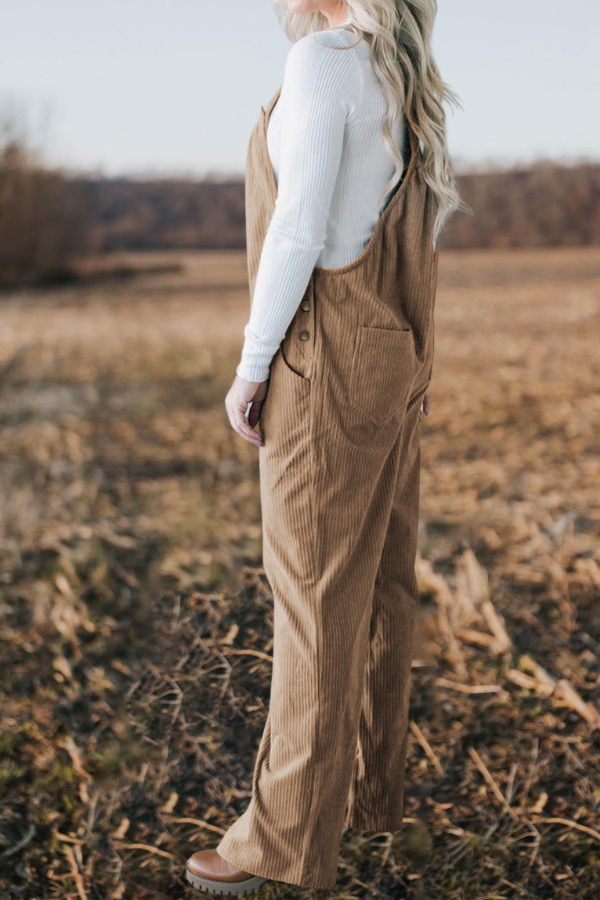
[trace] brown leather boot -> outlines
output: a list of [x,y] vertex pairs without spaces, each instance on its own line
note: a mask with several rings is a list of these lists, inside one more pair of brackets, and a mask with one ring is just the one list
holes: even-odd
[[252,893],[257,890],[267,879],[258,876],[254,876],[229,864],[214,849],[198,851],[188,859],[186,865],[186,878],[195,888],[206,893],[231,895],[240,894],[244,895]]

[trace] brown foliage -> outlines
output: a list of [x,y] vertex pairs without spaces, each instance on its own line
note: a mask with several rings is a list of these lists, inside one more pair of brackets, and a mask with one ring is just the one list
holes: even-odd
[[36,282],[65,276],[75,258],[89,249],[86,231],[87,213],[81,186],[60,172],[47,169],[19,138],[9,135],[0,145],[0,283]]
[[[245,245],[244,178],[221,180],[97,178],[74,176],[62,171],[49,169],[9,125],[0,136],[0,284],[24,283],[77,278],[81,270],[80,258],[86,254],[145,249],[243,249]],[[542,161],[526,169],[460,175],[457,179],[462,198],[471,208],[474,214],[454,213],[447,225],[440,244],[447,249],[550,247],[600,244],[600,164],[584,163],[570,167]]]
[[[442,246],[448,249],[575,246],[600,244],[600,164],[582,164],[569,167],[549,162],[540,162],[527,169],[459,175],[457,181],[461,195],[475,214],[455,213],[450,219],[442,238]],[[245,247],[244,183],[242,179],[218,182],[174,180],[136,181],[121,179],[86,180],[82,182],[93,226],[94,246],[97,251],[139,249],[240,249]]]
[[92,223],[93,245],[98,252],[146,249],[245,249],[244,179],[222,181],[173,179],[145,181],[122,178],[83,179],[80,183],[83,190]]
[[600,165],[596,163],[583,163],[573,166],[565,166],[546,161],[537,163],[528,168],[478,174],[464,174],[457,179],[462,198],[473,210],[474,216],[457,214],[451,219],[442,244],[449,249],[550,247],[600,245]]

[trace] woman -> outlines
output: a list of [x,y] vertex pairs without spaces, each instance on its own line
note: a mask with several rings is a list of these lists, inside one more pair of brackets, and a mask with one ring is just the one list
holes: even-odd
[[249,141],[246,175],[246,220],[251,307],[240,364],[225,403],[232,427],[259,448],[264,567],[274,596],[274,649],[269,713],[256,759],[251,803],[214,849],[197,852],[187,861],[187,880],[206,893],[251,893],[268,878],[318,890],[335,885],[340,838],[345,826],[365,831],[398,831],[402,821],[411,661],[418,593],[414,569],[419,503],[419,419],[428,412],[439,235],[445,219],[460,206],[445,144],[443,99],[455,99],[438,75],[430,45],[437,0],[289,0],[278,10],[292,44],[282,85],[262,112]]

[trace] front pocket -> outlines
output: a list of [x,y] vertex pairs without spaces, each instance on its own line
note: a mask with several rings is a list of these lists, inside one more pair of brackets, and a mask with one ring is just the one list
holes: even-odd
[[393,417],[402,415],[406,408],[417,366],[416,354],[412,329],[401,329],[358,325],[353,354],[349,386],[349,404],[377,425],[382,425]]

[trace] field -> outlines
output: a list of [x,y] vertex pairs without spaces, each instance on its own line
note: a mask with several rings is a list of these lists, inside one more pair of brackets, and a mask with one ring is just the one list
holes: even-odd
[[[262,565],[257,450],[229,427],[223,401],[236,370],[248,308],[245,253],[237,252],[133,254],[108,259],[107,271],[63,288],[4,292],[0,303],[0,899],[147,900],[198,896],[183,880],[184,860],[195,850],[211,846],[248,803],[254,758],[269,698],[272,605]],[[413,674],[404,830],[396,834],[343,834],[337,887],[326,893],[267,883],[263,898],[422,898],[426,900],[495,900],[499,898],[599,898],[600,879],[600,250],[441,251],[436,313],[436,350],[429,415],[421,421],[420,623]]]

